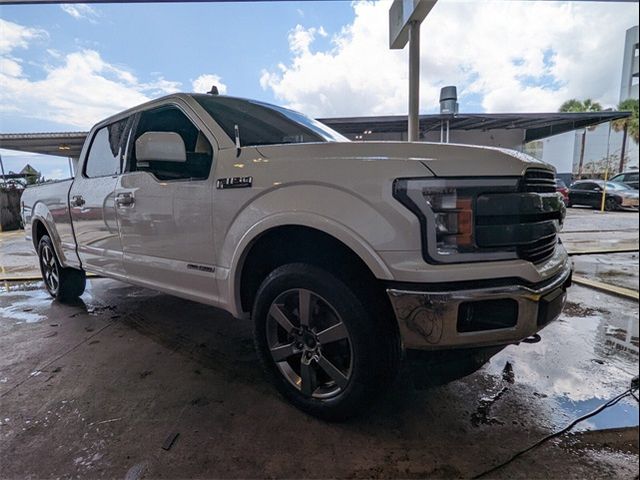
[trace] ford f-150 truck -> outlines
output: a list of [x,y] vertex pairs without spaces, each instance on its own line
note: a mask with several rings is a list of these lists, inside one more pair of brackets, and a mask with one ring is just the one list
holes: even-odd
[[26,189],[21,202],[27,239],[37,251],[45,287],[52,296],[64,301],[83,294],[86,271],[219,307],[237,318],[252,318],[256,348],[267,373],[281,394],[302,410],[325,419],[344,419],[358,412],[390,384],[404,359],[439,353],[452,358],[470,358],[469,352],[483,354],[529,339],[561,313],[571,278],[571,264],[558,236],[566,211],[551,167],[517,151],[466,145],[409,142],[351,142],[321,123],[290,110],[252,100],[209,94],[173,94],[112,116],[93,127],[82,149],[75,179]]

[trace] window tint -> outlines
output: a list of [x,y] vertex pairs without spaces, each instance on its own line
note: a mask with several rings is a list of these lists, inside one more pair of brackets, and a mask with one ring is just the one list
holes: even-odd
[[[205,136],[188,118],[183,112],[176,107],[162,107],[142,113],[134,135],[131,142],[132,146],[131,157],[129,161],[128,171],[146,171],[151,173],[157,178],[164,181],[189,179],[194,180],[204,180],[208,178],[211,168],[213,156],[212,146]],[[146,132],[171,132],[179,134],[185,144],[186,162],[148,161],[137,161],[135,154],[135,141]]]
[[638,182],[639,180],[639,173],[630,173],[632,174],[627,174],[625,178],[625,181],[630,182]]
[[122,144],[127,130],[127,120],[126,119],[102,128],[96,133],[91,144],[85,168],[85,175],[89,177],[97,177],[115,175],[121,173]]

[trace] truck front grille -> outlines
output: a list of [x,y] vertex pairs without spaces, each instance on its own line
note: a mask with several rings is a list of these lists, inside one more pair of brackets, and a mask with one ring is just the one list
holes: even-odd
[[540,264],[554,255],[558,241],[558,233],[565,214],[565,208],[561,198],[556,191],[554,172],[542,169],[534,168],[526,171],[521,183],[520,192],[484,194],[477,197],[475,227],[477,245],[482,249],[501,250],[515,250],[519,258]]
[[527,192],[544,193],[556,192],[556,180],[553,172],[544,169],[532,168],[526,171],[523,180],[523,191]]

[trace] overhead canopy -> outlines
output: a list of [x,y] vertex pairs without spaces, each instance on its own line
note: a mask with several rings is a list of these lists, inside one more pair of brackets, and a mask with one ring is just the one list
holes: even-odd
[[[630,112],[607,111],[605,112],[563,113],[544,113],[452,114],[421,115],[419,123],[420,132],[424,133],[440,129],[443,122],[448,120],[450,130],[474,130],[479,131],[507,129],[520,129],[525,130],[525,142],[536,140],[602,123],[624,118],[630,116]],[[318,119],[343,134],[360,134],[367,130],[386,133],[407,132],[407,116],[396,116],[357,117],[343,118]]]
[[40,154],[60,156],[77,158],[80,154],[81,149],[88,132],[66,132],[64,133],[55,132],[51,133],[20,133],[0,134],[0,148]]
[[[606,122],[629,117],[631,112],[607,111],[603,112],[567,113],[524,113],[432,115],[420,115],[420,132],[425,133],[440,129],[442,122],[448,120],[450,130],[472,130],[481,131],[507,129],[520,129],[525,131],[525,142],[536,140]],[[80,154],[87,132],[70,132],[66,133],[34,133],[0,134],[0,148],[43,154],[77,158]],[[366,131],[381,133],[407,132],[407,117],[403,115],[391,116],[356,117],[318,119],[322,122],[343,134],[360,134]]]

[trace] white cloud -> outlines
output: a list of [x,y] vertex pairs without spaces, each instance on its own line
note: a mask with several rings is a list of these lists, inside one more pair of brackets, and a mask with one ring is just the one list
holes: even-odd
[[221,77],[217,75],[213,74],[202,74],[192,81],[192,86],[193,92],[200,93],[206,93],[210,91],[213,85],[217,86],[219,94],[223,95],[227,93],[227,85],[223,83]]
[[98,10],[86,4],[78,3],[72,4],[60,4],[61,9],[75,19],[82,20],[82,19],[90,21],[91,23],[95,23],[100,14]]
[[46,31],[35,28],[30,28],[11,22],[4,20],[0,18],[0,54],[6,54],[15,49],[22,48],[22,49],[27,48],[30,41],[45,38],[48,36]]
[[[565,99],[590,97],[608,106],[617,103],[625,30],[637,22],[638,4],[530,2],[452,2],[440,1],[423,24],[421,34],[421,111],[436,111],[440,86],[457,84],[463,111],[465,100],[479,102],[484,111],[555,111]],[[331,38],[331,48],[313,51],[313,41],[325,30],[320,27],[305,28],[298,24],[289,34],[290,60],[262,71],[260,82],[263,88],[272,90],[276,97],[291,107],[316,116],[361,115],[405,113],[407,109],[408,52],[388,50],[388,3],[357,2],[353,4],[355,19]]]
[[[160,76],[149,82],[142,82],[129,70],[125,67],[113,65],[103,59],[96,50],[86,49],[66,54],[53,50],[49,50],[54,64],[44,67],[44,78],[33,80],[22,69],[21,60],[10,55],[15,48],[27,48],[30,40],[46,36],[46,32],[31,30],[16,24],[11,24],[9,30],[13,32],[0,60],[0,113],[51,121],[72,127],[86,129],[105,117],[149,100],[154,97],[178,91],[181,86],[180,82],[167,80]],[[6,40],[4,35],[0,37]]]
[[46,174],[46,179],[51,180],[56,180],[65,179],[70,177],[69,171],[63,171],[63,169],[57,168],[48,172],[47,176]]

